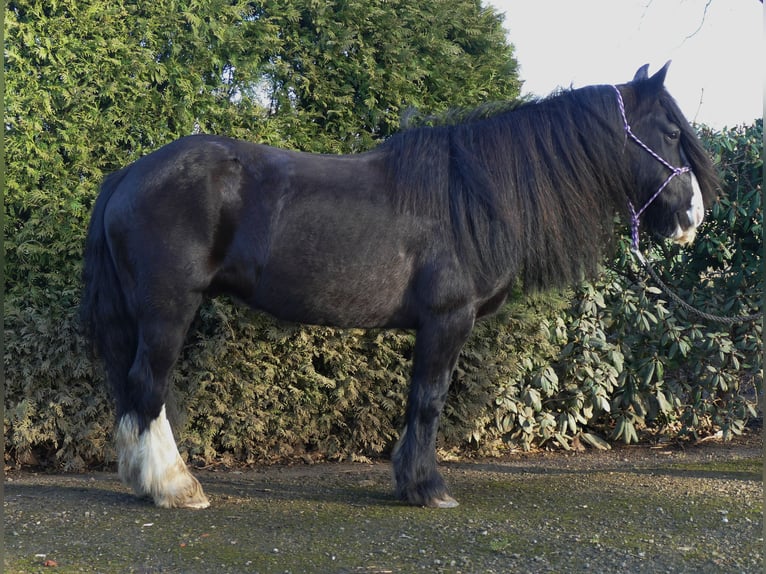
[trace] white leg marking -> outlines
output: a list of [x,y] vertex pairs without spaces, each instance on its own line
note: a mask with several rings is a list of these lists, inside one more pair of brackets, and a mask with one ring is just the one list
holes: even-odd
[[164,405],[160,414],[143,433],[138,434],[138,425],[134,415],[130,414],[123,416],[117,428],[117,442],[119,474],[123,482],[132,487],[137,494],[151,496],[158,507],[179,507],[206,508],[209,503],[199,483],[190,473],[178,452],[170,425],[166,417]]

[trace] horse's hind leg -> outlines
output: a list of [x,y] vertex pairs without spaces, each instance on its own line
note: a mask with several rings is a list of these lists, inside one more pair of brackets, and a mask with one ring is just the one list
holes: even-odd
[[138,494],[151,496],[158,507],[174,507],[205,508],[209,503],[197,479],[192,476],[179,453],[166,415],[165,404],[168,393],[170,372],[180,352],[185,334],[200,301],[200,296],[190,295],[184,304],[169,298],[164,309],[149,313],[138,322],[138,342],[135,358],[128,374],[126,386],[118,396],[117,446],[120,478]]

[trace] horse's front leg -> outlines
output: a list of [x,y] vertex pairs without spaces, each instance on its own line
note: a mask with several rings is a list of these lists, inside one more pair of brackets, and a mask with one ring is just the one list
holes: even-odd
[[406,426],[393,454],[393,463],[397,494],[403,500],[413,505],[442,508],[456,507],[458,503],[450,495],[442,477],[437,470],[436,451],[436,440],[440,415],[445,403],[451,378],[459,353],[473,326],[474,314],[467,311],[440,318],[420,328],[416,340],[412,378],[406,414]]

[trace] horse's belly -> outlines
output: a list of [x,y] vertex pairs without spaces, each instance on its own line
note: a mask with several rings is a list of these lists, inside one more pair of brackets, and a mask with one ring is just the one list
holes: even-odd
[[345,327],[408,326],[407,310],[417,252],[395,233],[384,234],[380,229],[368,229],[369,236],[365,237],[361,233],[330,226],[319,232],[308,228],[288,241],[286,237],[275,241],[258,277],[253,304],[280,318],[297,322]]
[[402,265],[345,266],[333,261],[316,262],[312,264],[286,260],[269,264],[264,268],[251,303],[256,307],[284,320],[302,323],[344,327],[413,327],[408,316],[407,305],[410,280]]

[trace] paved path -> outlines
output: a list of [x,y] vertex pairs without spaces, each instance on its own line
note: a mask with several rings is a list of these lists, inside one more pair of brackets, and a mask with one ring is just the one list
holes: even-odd
[[5,569],[7,573],[59,572],[216,573],[368,573],[451,572],[455,573],[572,572],[663,572],[760,573],[764,572],[762,452],[760,436],[728,445],[708,443],[687,449],[623,447],[606,452],[525,454],[501,460],[444,463],[443,472],[461,506],[448,511],[407,507],[393,500],[389,464],[317,464],[197,473],[211,499],[212,509],[201,511],[157,509],[127,492],[112,472],[65,476],[13,472],[5,478]]

